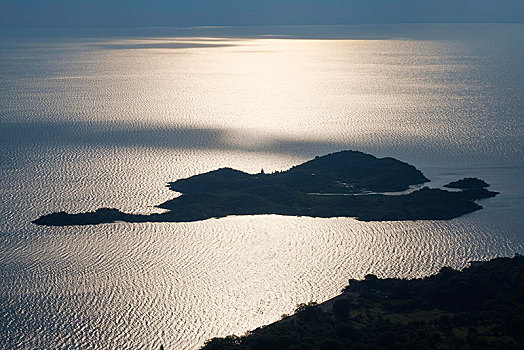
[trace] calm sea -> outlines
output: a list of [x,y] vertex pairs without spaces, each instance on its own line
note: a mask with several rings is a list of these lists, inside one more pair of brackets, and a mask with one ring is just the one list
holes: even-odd
[[[434,273],[446,265],[461,269],[468,261],[524,253],[524,39],[524,24],[424,25],[241,28],[163,28],[94,30],[0,31],[0,346],[9,349],[158,349],[197,349],[209,337],[243,332],[274,321],[302,302],[321,301],[336,295],[351,278],[360,278],[369,272],[380,276],[413,278]],[[29,222],[41,215],[60,210],[79,212],[106,206],[138,213],[156,212],[155,205],[177,195],[166,188],[166,182],[227,166],[250,172],[283,170],[312,157],[344,149],[360,150],[379,156],[392,156],[417,166],[430,179],[432,188],[466,176],[481,177],[502,195],[481,202],[483,210],[449,221],[384,222],[364,223],[348,218],[318,219],[302,217],[259,216],[231,217],[192,223],[117,224],[60,228],[38,227]]]

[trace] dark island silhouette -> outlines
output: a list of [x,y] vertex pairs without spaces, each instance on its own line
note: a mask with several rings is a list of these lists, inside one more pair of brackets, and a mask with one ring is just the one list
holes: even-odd
[[283,172],[250,174],[229,168],[224,168],[172,182],[168,186],[172,190],[183,194],[157,206],[168,211],[158,214],[141,215],[124,213],[116,209],[102,208],[95,211],[76,214],[61,212],[44,215],[32,222],[36,224],[52,226],[89,225],[117,222],[185,222],[225,217],[231,215],[247,215],[274,214],[292,216],[327,217],[352,217],[364,221],[428,220],[451,219],[481,209],[475,200],[492,197],[499,193],[486,190],[489,185],[479,179],[464,179],[446,186],[461,189],[452,191],[423,187],[417,190],[412,187],[430,181],[413,166],[392,158],[379,158],[357,151],[342,151],[313,159]]

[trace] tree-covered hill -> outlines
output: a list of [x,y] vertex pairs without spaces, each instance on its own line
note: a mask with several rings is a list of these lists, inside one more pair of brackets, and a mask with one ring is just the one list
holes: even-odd
[[517,255],[513,258],[499,258],[486,262],[475,262],[461,272],[445,267],[436,275],[415,280],[395,279],[380,279],[370,274],[361,281],[351,280],[341,295],[320,305],[314,303],[299,305],[294,315],[285,317],[276,323],[254,330],[241,337],[233,336],[212,339],[206,343],[202,350],[287,350],[398,349],[524,349],[524,256]]

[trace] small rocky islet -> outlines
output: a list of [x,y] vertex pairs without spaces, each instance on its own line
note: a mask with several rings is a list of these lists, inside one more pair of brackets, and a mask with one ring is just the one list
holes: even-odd
[[168,183],[170,189],[183,194],[156,206],[167,210],[163,213],[144,215],[126,213],[110,208],[100,208],[95,211],[75,214],[60,212],[43,215],[32,222],[36,224],[50,226],[89,225],[118,222],[181,222],[196,221],[235,215],[252,215],[271,214],[328,218],[333,217],[352,217],[362,221],[437,220],[446,220],[455,218],[483,208],[475,200],[493,197],[499,193],[487,190],[488,184],[477,178],[466,178],[444,185],[453,191],[420,186],[429,180],[414,166],[390,157],[380,158],[357,151],[342,151],[318,157],[283,172],[251,174],[229,168],[224,168]]

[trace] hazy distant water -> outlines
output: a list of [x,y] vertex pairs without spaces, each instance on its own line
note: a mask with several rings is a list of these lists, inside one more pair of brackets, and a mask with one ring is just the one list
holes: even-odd
[[[467,261],[524,252],[524,127],[523,122],[524,60],[524,25],[401,25],[267,28],[210,28],[92,31],[0,32],[0,343],[6,348],[137,348],[196,349],[209,337],[243,332],[275,320],[301,302],[324,300],[338,293],[349,278],[359,278],[368,272],[383,276],[415,277],[437,272],[444,264],[462,268]],[[29,222],[42,214],[58,210],[83,211],[107,205],[133,212],[146,212],[175,194],[165,188],[166,182],[224,166],[255,172],[286,169],[311,157],[343,149],[356,149],[382,156],[392,156],[418,166],[437,186],[464,176],[481,176],[503,194],[482,202],[486,209],[451,221],[362,223],[348,218],[320,219],[271,216],[235,217],[180,224],[114,224],[91,227],[41,228]]]

